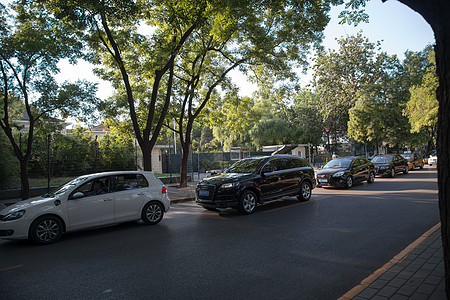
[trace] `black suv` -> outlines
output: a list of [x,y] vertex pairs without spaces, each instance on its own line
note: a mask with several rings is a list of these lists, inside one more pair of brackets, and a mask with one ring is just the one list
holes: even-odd
[[196,202],[206,209],[215,210],[218,208],[237,208],[242,214],[249,214],[253,213],[256,207],[257,203],[265,203],[284,196],[297,196],[300,201],[306,201],[310,199],[312,190],[315,186],[314,174],[314,170],[306,160],[297,156],[283,155],[276,155],[274,156],[269,156],[249,158],[238,161],[231,166],[222,173],[215,176],[206,178],[199,182],[196,189]]

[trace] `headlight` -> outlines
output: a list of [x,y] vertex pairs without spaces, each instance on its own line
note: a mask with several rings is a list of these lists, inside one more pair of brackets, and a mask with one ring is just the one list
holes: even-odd
[[20,218],[25,214],[25,210],[20,210],[18,211],[12,212],[5,215],[2,219],[4,221],[8,221],[15,220]]
[[340,177],[344,176],[345,172],[344,171],[340,171],[335,173],[334,172],[333,177]]
[[220,188],[223,189],[230,189],[235,187],[238,186],[239,183],[238,182],[235,182],[231,183],[226,183],[221,185]]

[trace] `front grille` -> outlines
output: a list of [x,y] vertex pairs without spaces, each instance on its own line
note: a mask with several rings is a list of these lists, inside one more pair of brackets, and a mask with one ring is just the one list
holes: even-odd
[[199,199],[208,200],[212,200],[214,199],[215,187],[214,185],[206,185],[202,184],[197,186],[197,190],[196,191],[198,200]]

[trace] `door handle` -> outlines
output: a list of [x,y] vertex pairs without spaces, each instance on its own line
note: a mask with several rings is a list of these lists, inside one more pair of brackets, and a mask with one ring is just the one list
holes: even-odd
[[109,199],[103,199],[103,201],[106,201],[104,202],[108,201],[112,201],[114,199],[110,198],[107,198]]

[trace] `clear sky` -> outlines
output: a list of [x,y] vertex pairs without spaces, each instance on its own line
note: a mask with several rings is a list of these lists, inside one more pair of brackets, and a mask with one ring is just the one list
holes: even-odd
[[[367,2],[366,11],[369,15],[369,23],[361,23],[356,27],[352,25],[339,25],[338,13],[343,10],[343,6],[333,8],[331,12],[331,20],[324,33],[325,37],[323,44],[327,49],[337,49],[337,41],[334,39],[356,34],[360,29],[366,37],[367,36],[370,42],[382,41],[381,46],[382,50],[390,54],[396,54],[400,59],[404,59],[404,54],[407,50],[414,51],[419,51],[425,48],[429,44],[434,43],[434,36],[431,28],[420,15],[401,3],[395,0],[389,0],[384,3],[380,0],[371,0]],[[72,66],[67,63],[60,63],[62,73],[57,77],[61,81],[65,80],[74,81],[85,78],[89,80],[99,82],[99,88],[98,97],[105,98],[112,94],[111,86],[107,82],[103,82],[93,75],[91,71],[92,66],[84,62],[80,62],[77,66]],[[233,80],[237,85],[241,87],[241,95],[250,95],[255,89],[255,87],[247,83],[244,77],[237,72],[233,72]],[[302,75],[301,81],[304,86],[309,82],[311,75]]]

